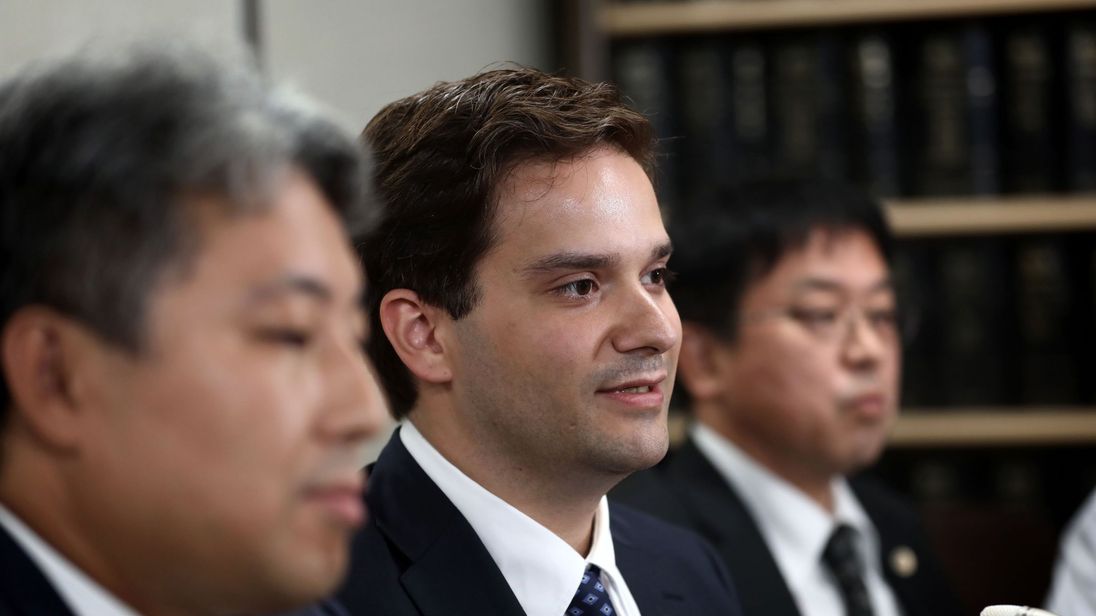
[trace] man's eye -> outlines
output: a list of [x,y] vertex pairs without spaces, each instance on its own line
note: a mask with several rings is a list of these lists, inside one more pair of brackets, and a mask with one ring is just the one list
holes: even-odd
[[295,347],[305,347],[310,343],[312,337],[310,333],[304,330],[289,328],[270,328],[259,331],[259,338],[266,342]]
[[563,285],[557,289],[560,294],[575,297],[586,297],[598,289],[595,281],[591,279],[581,279]]
[[675,273],[665,267],[660,267],[648,273],[643,280],[644,284],[653,284],[659,286],[666,286],[672,282],[675,276]]
[[839,313],[835,310],[821,309],[793,308],[789,310],[789,315],[795,320],[808,327],[816,328],[829,326],[834,324],[838,319]]
[[896,328],[898,323],[898,314],[896,309],[879,309],[868,312],[868,317],[872,325],[878,329],[891,328]]

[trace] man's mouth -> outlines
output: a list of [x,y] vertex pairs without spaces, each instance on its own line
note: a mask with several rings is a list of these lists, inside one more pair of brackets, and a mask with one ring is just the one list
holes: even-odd
[[629,379],[630,380],[609,384],[595,392],[600,396],[613,400],[626,406],[638,409],[661,409],[665,399],[661,384],[668,377],[664,372],[655,375]]

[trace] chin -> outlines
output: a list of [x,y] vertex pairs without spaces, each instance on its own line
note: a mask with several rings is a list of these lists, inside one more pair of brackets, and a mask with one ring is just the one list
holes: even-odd
[[627,475],[649,468],[659,463],[665,456],[668,450],[669,442],[666,432],[662,431],[660,435],[650,435],[626,445],[622,444],[612,450],[604,449],[600,452],[604,462],[603,466],[611,469],[615,474]]
[[[311,546],[303,547],[290,554],[281,554],[280,566],[274,565],[268,576],[268,585],[271,590],[271,596],[278,596],[282,606],[276,609],[284,611],[287,605],[291,608],[315,602],[333,593],[342,582],[348,569],[350,539],[347,537],[345,543],[341,542],[337,545]],[[274,556],[269,562],[274,562]]]

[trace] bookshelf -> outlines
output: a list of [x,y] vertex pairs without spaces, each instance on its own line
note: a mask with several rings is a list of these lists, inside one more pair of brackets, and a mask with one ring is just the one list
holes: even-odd
[[1076,10],[1096,7],[1095,0],[776,0],[760,1],[701,0],[690,2],[655,2],[630,4],[606,2],[600,7],[598,18],[601,31],[609,37],[647,36],[673,34],[691,34],[786,27],[853,24],[1043,12],[1059,10]]

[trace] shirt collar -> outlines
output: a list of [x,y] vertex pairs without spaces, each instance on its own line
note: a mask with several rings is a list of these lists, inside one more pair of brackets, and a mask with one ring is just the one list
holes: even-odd
[[136,612],[125,605],[74,565],[34,532],[12,512],[0,503],[0,524],[15,540],[35,563],[64,601],[77,616],[139,616]]
[[831,484],[834,496],[834,514],[829,513],[797,488],[756,461],[730,441],[706,426],[698,423],[691,428],[691,435],[697,447],[738,494],[756,522],[785,579],[793,589],[801,586],[821,565],[821,556],[830,535],[838,523],[848,524],[858,531],[858,548],[867,566],[879,570],[877,534],[870,520],[843,477],[835,478]]
[[558,536],[522,512],[476,483],[437,451],[415,427],[412,421],[405,421],[398,433],[408,452],[469,522],[500,570],[523,609],[530,616],[558,616],[564,613],[573,598],[588,563],[597,565],[610,582],[620,583],[623,579],[616,565],[609,523],[609,511],[606,498],[602,498],[595,513],[592,543],[589,555],[585,558]]

